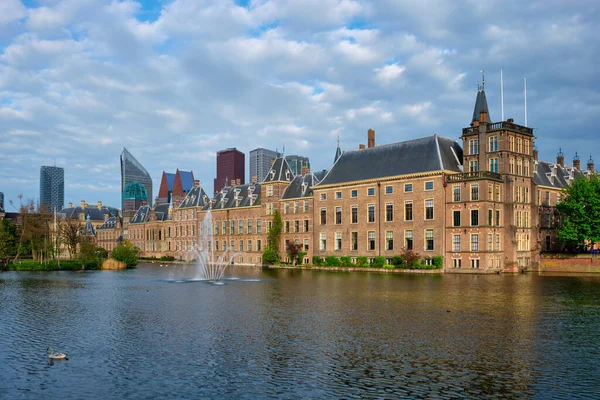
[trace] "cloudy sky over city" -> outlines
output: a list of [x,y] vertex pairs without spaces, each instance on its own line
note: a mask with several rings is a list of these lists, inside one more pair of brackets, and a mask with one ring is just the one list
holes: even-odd
[[310,157],[313,170],[328,169],[333,161],[338,131],[342,150],[354,149],[366,142],[367,128],[375,129],[377,145],[437,134],[458,140],[462,128],[469,125],[482,68],[492,121],[501,118],[500,72],[503,68],[505,115],[524,125],[523,77],[527,77],[528,122],[535,130],[540,158],[553,161],[560,146],[569,164],[578,150],[583,166],[590,156],[600,163],[600,132],[594,120],[600,113],[599,46],[600,5],[595,1],[544,1],[342,0],[153,0],[135,1],[71,0],[0,0],[0,189],[9,201],[21,193],[26,198],[39,198],[39,166],[55,164],[65,168],[65,202],[83,200],[120,206],[120,177],[119,156],[124,146],[150,171],[157,191],[162,171],[191,170],[210,193],[215,175],[215,151],[233,146],[246,153],[259,146]]

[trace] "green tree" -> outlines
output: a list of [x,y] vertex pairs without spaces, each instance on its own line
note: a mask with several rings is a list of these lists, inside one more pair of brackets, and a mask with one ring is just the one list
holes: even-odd
[[111,258],[122,262],[126,264],[126,267],[132,267],[137,265],[138,261],[137,252],[138,254],[138,249],[134,247],[130,241],[126,239],[121,245],[115,247],[112,251]]
[[557,238],[566,244],[572,246],[580,246],[585,244],[588,240],[593,244],[600,241],[600,201],[600,180],[597,175],[593,175],[589,178],[585,177],[580,177],[574,180],[571,184],[564,187],[562,191],[562,200],[557,205],[557,211],[559,212],[562,222],[557,233]]
[[278,261],[280,259],[279,250],[281,233],[283,225],[279,211],[275,209],[273,219],[271,227],[268,232],[267,243],[267,248],[271,249],[271,250],[276,256]]
[[11,258],[13,258],[17,253],[18,244],[17,239],[17,231],[11,221],[7,220],[2,220],[0,223],[0,270],[5,270],[8,268],[8,264]]

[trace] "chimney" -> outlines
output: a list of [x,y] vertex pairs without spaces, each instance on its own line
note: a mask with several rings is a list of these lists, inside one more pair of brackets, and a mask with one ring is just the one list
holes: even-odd
[[301,171],[301,175],[304,176],[308,174],[309,172],[309,167],[307,166],[303,166]]
[[576,170],[580,170],[580,159],[577,153],[577,151],[573,160],[573,166]]
[[68,208],[72,208],[73,207],[73,203],[71,202],[68,203]]
[[97,204],[98,210],[101,210],[102,208],[102,201],[98,201]]
[[375,131],[371,129],[369,129],[368,132],[368,148],[371,148],[375,147]]
[[564,167],[564,154],[563,154],[561,149],[559,147],[559,153],[557,155],[557,164],[558,164],[563,167]]
[[80,203],[80,205],[82,209],[86,208],[86,204],[84,200],[81,200]]
[[592,156],[590,153],[590,158],[587,163],[588,171],[593,172],[594,172],[594,159],[593,161]]
[[200,181],[198,180],[194,180],[194,188],[198,188],[200,185]]
[[514,123],[514,119],[513,118],[509,118],[506,122],[508,123],[512,123],[510,124]]
[[535,147],[533,150],[533,157],[535,161],[538,161],[538,151]]
[[487,120],[487,112],[484,110],[483,110],[480,112],[479,121],[481,123],[489,122]]
[[251,183],[257,183],[258,180],[256,175],[253,175],[251,178]]
[[365,149],[365,145],[363,144],[359,144],[359,150],[361,150]]

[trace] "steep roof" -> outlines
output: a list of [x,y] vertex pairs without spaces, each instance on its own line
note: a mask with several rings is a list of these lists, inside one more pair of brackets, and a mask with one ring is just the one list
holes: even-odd
[[334,158],[334,164],[338,160],[342,153],[338,142],[338,144]]
[[569,184],[572,180],[589,174],[589,171],[585,170],[578,170],[572,167],[566,166],[562,166],[557,163],[552,163],[544,161],[537,161],[534,166],[534,172],[533,179],[536,184],[542,186],[551,187],[559,189]]
[[311,197],[313,194],[313,186],[317,185],[319,181],[314,173],[309,173],[303,176],[300,175],[295,177],[294,179],[285,189],[282,196],[282,199],[290,199],[307,197]]
[[[257,183],[253,184],[247,184],[223,188],[214,198],[210,207],[212,209],[225,209],[260,205],[261,197],[261,185]],[[207,209],[208,205],[204,208]]]
[[462,172],[462,163],[463,152],[459,144],[453,140],[435,135],[423,138],[364,149],[344,152],[328,173],[317,186],[336,184],[395,176],[444,170]]
[[182,185],[183,192],[187,192],[193,188],[194,184],[194,180],[193,175],[191,171],[179,171],[180,180]]
[[203,207],[207,205],[210,201],[210,199],[202,187],[201,185],[197,187],[192,187],[187,193],[181,204],[180,204],[178,208]]
[[481,111],[485,111],[487,114],[487,118],[488,122],[492,122],[489,111],[486,98],[485,91],[481,86],[478,91],[475,104],[472,121],[479,120]]
[[176,174],[170,173],[166,173],[166,172],[164,173],[166,178],[168,190],[171,192],[175,181]]
[[289,165],[287,161],[284,157],[280,157],[275,160],[271,166],[262,183],[275,182],[280,181],[284,181],[291,182],[295,176]]
[[117,223],[117,218],[113,216],[113,217],[108,218],[99,228],[98,226],[98,230],[102,230],[113,229],[116,227]]
[[86,219],[86,223],[82,231],[82,235],[87,236],[96,236],[96,232],[94,227],[91,221],[89,214]]
[[150,212],[151,211],[150,206],[146,205],[144,205],[138,209],[132,218],[130,222],[132,224],[144,223],[150,220]]
[[83,208],[79,206],[76,207],[64,208],[57,213],[62,214],[64,218],[80,218],[80,214],[83,213],[85,219],[89,218],[94,221],[103,220],[105,219],[105,215],[112,215],[112,214],[107,206],[102,206],[100,210],[98,207],[92,206],[87,207]]

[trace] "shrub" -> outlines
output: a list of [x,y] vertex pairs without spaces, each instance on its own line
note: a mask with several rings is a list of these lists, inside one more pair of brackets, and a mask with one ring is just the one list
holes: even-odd
[[340,265],[340,261],[337,257],[333,256],[327,256],[325,261],[325,265],[328,266],[338,266]]
[[443,257],[441,256],[435,256],[432,258],[433,266],[436,268],[434,269],[439,269],[443,268]]
[[307,252],[299,251],[297,257],[298,265],[301,265],[303,263],[304,259],[305,255],[306,257]]
[[357,264],[356,262],[357,267],[369,267],[368,260],[369,259],[365,256],[361,256],[357,258]]
[[404,265],[404,259],[400,256],[395,256],[391,258],[391,263],[393,266],[400,267],[403,265]]
[[408,250],[404,247],[402,250],[401,258],[402,257],[407,267],[412,267],[414,264],[419,262],[419,254],[412,250]]
[[262,262],[265,264],[273,264],[278,262],[279,260],[277,254],[271,247],[267,247],[263,252],[262,257]]
[[319,256],[313,256],[312,259],[312,264],[316,266],[322,266],[323,264],[323,259]]
[[349,267],[353,265],[351,258],[352,257],[347,256],[343,256],[341,257],[340,258],[340,265],[344,267]]
[[171,256],[161,256],[160,259],[160,261],[175,261],[175,257]]
[[384,256],[377,256],[371,264],[371,267],[376,268],[384,268],[382,267],[386,264],[386,260]]
[[124,243],[116,247],[112,251],[111,258],[121,262],[125,263],[126,267],[132,267],[137,265],[138,261],[137,252],[138,254],[138,249],[134,247],[127,239]]

